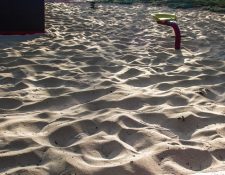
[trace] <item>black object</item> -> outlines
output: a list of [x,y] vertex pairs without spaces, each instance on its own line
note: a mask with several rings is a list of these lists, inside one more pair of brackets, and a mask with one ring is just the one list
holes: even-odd
[[89,1],[90,3],[90,7],[93,9],[95,9],[95,6],[96,2],[94,1]]
[[45,7],[44,0],[1,0],[0,3],[0,34],[24,34],[43,33],[45,30]]

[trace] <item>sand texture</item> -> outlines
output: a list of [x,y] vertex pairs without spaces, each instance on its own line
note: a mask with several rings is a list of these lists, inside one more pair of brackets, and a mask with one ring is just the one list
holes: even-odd
[[158,26],[151,17],[151,13],[164,11],[169,12],[175,12],[170,9],[138,4],[132,5],[99,4],[96,10],[90,9],[88,4],[80,4],[47,3],[46,8],[46,23],[47,33],[29,36],[0,36],[0,174],[19,175],[158,175],[169,174],[182,175],[225,170],[225,15],[196,9],[188,10],[177,10],[182,36],[182,49],[176,52],[173,47],[174,39],[172,30],[165,26]]

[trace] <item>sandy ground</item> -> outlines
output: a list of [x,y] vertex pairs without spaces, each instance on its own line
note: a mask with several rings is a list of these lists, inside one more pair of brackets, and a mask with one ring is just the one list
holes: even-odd
[[205,11],[193,10],[177,10],[183,37],[181,51],[174,51],[173,46],[174,41],[172,29],[158,25],[151,19],[151,13],[164,11],[172,13],[172,9],[162,8],[155,8],[145,5],[98,5],[98,9],[93,10],[84,4],[47,4],[46,9],[46,23],[47,33],[42,35],[22,36],[0,36],[0,174],[29,175],[150,175],[171,174],[182,175],[225,170],[225,19],[225,15]]

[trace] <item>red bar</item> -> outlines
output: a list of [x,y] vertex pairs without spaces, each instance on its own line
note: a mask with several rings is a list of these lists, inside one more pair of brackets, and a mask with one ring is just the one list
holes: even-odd
[[170,26],[173,28],[175,35],[175,46],[174,46],[176,50],[179,50],[181,47],[181,34],[178,24],[174,21],[157,21],[158,25],[159,24]]

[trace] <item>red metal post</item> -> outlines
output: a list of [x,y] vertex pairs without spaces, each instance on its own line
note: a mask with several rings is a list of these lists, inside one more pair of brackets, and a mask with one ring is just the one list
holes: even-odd
[[157,21],[158,25],[159,24],[170,26],[173,28],[175,35],[175,49],[178,50],[180,49],[181,45],[181,34],[178,24],[174,21],[169,21],[165,20],[167,21]]

